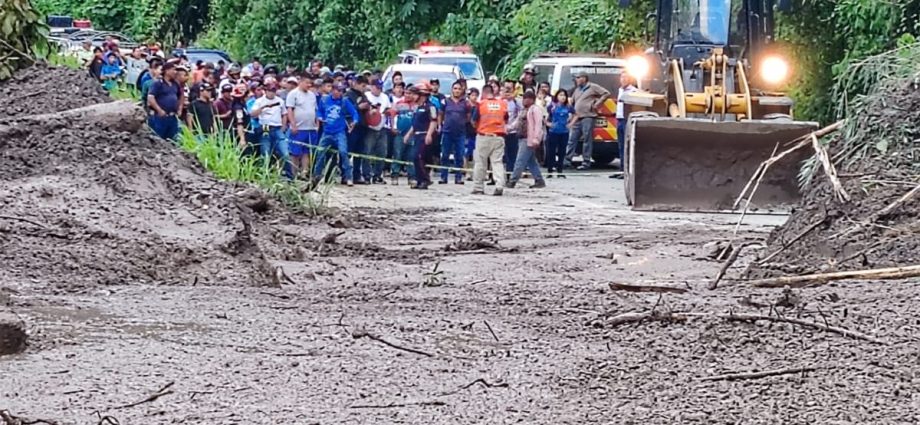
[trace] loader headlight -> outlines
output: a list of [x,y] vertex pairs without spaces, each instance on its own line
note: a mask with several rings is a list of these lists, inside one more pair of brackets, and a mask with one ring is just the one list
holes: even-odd
[[762,60],[760,73],[764,81],[769,84],[779,84],[785,81],[789,75],[789,66],[786,60],[777,56],[769,56]]
[[644,57],[640,56],[633,56],[627,59],[626,68],[627,73],[636,79],[641,80],[646,77],[649,72],[650,67],[648,61]]

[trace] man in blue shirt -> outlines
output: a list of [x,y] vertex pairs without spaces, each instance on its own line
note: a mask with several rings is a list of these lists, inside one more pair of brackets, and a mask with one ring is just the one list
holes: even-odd
[[150,109],[148,122],[152,130],[162,138],[174,141],[179,131],[178,117],[185,100],[184,90],[176,79],[175,63],[167,62],[163,67],[163,78],[154,82],[151,86],[147,96],[148,105]]
[[[451,88],[451,97],[443,101],[442,105],[443,123],[441,132],[442,136],[440,153],[441,157],[440,166],[451,166],[450,158],[453,153],[453,167],[460,169],[463,165],[464,150],[467,127],[472,111],[471,105],[464,96],[464,90],[461,82],[454,82]],[[442,169],[439,184],[448,184],[448,169]],[[462,171],[456,170],[455,175],[455,184],[464,184]]]
[[349,186],[353,186],[353,171],[348,155],[348,133],[352,131],[358,116],[358,112],[354,105],[348,99],[342,98],[346,87],[337,83],[333,88],[331,94],[322,98],[317,106],[317,120],[323,124],[323,130],[315,163],[313,177],[313,181],[317,182],[324,176],[323,171],[326,166],[325,155],[327,150],[334,148],[338,151],[340,167],[344,181]]

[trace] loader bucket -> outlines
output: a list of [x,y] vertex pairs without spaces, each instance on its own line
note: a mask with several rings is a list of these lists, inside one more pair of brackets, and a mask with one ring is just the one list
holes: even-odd
[[[730,211],[747,183],[763,161],[793,145],[793,140],[817,129],[817,123],[786,120],[767,120],[716,122],[706,119],[638,117],[631,119],[628,131],[626,187],[628,199],[636,210],[720,212]],[[758,187],[749,211],[766,213],[788,211],[800,198],[797,176],[802,162],[813,154],[813,150],[804,148],[771,165]]]

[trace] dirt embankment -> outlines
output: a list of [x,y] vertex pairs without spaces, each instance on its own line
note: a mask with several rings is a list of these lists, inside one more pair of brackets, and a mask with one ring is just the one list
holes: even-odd
[[36,65],[0,85],[0,195],[0,265],[1,281],[32,281],[36,287],[51,287],[53,291],[79,291],[91,286],[128,283],[213,284],[249,282],[258,286],[270,281],[271,271],[261,251],[261,228],[251,205],[265,206],[268,201],[243,187],[217,181],[207,175],[200,165],[142,127],[143,114],[130,102],[114,103],[84,72]]
[[[920,264],[920,194],[917,189],[920,184],[920,92],[910,87],[877,101],[877,115],[855,117],[860,128],[860,140],[849,140],[839,133],[829,147],[831,158],[843,158],[837,172],[849,200],[842,200],[837,196],[826,174],[819,170],[806,190],[804,199],[785,225],[778,228],[771,235],[764,258],[772,256],[764,265],[752,271],[755,277],[783,274],[796,274],[915,265]],[[889,143],[881,137],[865,142],[862,134],[899,134],[904,143]],[[869,145],[863,150],[855,150],[859,144]],[[890,110],[889,104],[899,105],[898,110]]]

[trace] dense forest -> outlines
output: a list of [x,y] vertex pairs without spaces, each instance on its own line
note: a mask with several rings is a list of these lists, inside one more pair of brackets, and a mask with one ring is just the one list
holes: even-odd
[[[271,62],[302,64],[315,57],[362,67],[385,64],[404,48],[425,40],[469,44],[482,57],[485,68],[501,75],[515,75],[530,56],[539,51],[608,52],[613,44],[619,49],[642,42],[644,16],[653,8],[653,0],[635,0],[629,9],[621,9],[617,0],[33,0],[43,13],[66,14],[91,19],[98,28],[125,32],[140,40],[159,40],[172,45],[177,41],[226,49],[237,59],[257,55]],[[793,60],[796,79],[789,88],[800,104],[798,112],[804,117],[827,122],[835,113],[830,92],[834,79],[847,65],[875,53],[913,42],[920,31],[920,0],[796,0],[794,12],[778,15],[777,39],[786,44]]]

